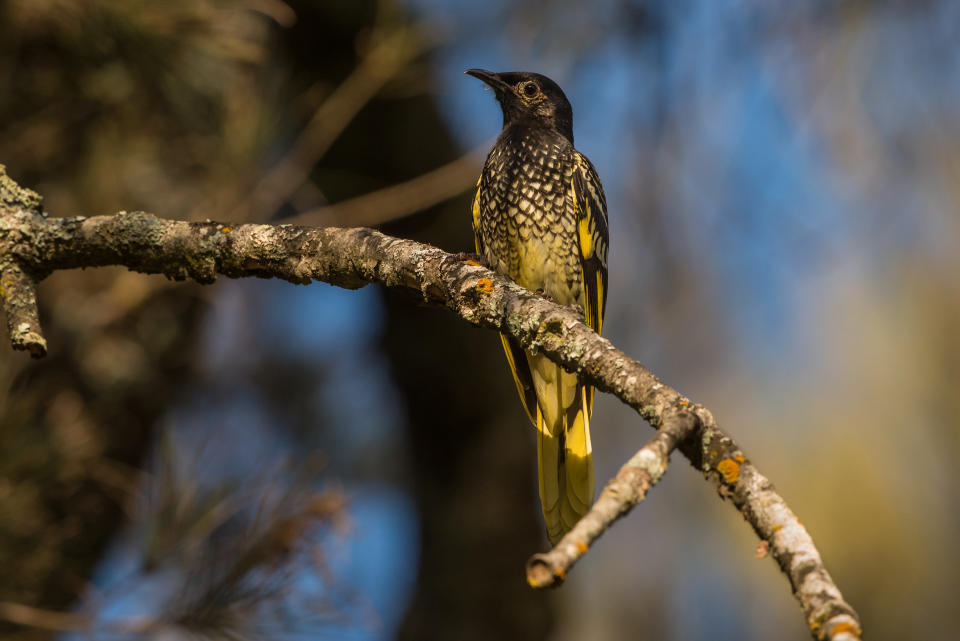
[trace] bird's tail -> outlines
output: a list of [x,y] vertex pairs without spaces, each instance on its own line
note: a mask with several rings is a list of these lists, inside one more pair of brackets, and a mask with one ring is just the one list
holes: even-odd
[[589,424],[592,402],[592,389],[580,383],[576,375],[568,373],[542,355],[527,355],[537,397],[536,422],[538,433],[538,466],[540,499],[549,539],[553,545],[588,511],[593,501],[594,489],[594,475]]

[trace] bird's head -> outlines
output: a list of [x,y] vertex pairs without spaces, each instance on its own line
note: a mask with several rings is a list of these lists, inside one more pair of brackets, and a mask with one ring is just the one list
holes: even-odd
[[512,124],[518,123],[530,126],[552,129],[560,133],[573,143],[572,119],[572,108],[561,88],[552,80],[540,74],[528,72],[510,72],[496,73],[480,69],[469,69],[465,73],[481,80],[491,87],[502,108],[505,128]]

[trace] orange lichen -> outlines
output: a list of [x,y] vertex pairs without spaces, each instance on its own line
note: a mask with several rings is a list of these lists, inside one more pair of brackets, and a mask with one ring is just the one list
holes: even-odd
[[469,259],[466,261],[468,265],[475,266],[482,266],[480,263],[472,259]]
[[746,461],[745,457],[741,455],[738,455],[734,457],[734,460],[740,463],[742,463]]
[[717,469],[722,475],[724,479],[727,483],[732,485],[736,483],[739,477],[740,465],[736,462],[726,458],[717,465]]
[[493,290],[493,286],[492,281],[488,278],[482,278],[478,280],[476,288],[480,291],[485,294],[490,294]]
[[578,551],[581,555],[587,552],[588,551],[588,547],[584,542],[577,540],[576,545]]
[[556,568],[554,572],[554,574],[560,581],[564,581],[565,579],[565,572],[563,568]]
[[682,399],[680,402],[680,405],[685,406],[690,404],[690,401],[686,399]]
[[842,633],[848,633],[853,635],[858,638],[861,636],[861,630],[856,624],[849,622],[842,622],[832,627],[830,635],[832,637]]
[[230,233],[233,229],[231,226],[226,226],[220,229],[220,233],[226,234]]

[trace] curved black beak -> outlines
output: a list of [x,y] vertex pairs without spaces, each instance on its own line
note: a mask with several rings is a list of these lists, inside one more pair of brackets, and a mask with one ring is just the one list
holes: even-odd
[[493,72],[481,69],[467,69],[464,73],[472,76],[481,80],[492,88],[498,93],[507,91],[511,91],[511,87],[500,78],[499,75]]

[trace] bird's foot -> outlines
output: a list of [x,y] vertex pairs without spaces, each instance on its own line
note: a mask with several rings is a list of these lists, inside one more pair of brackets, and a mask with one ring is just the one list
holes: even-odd
[[553,298],[549,295],[545,293],[544,289],[540,288],[538,288],[534,293],[540,296],[546,300],[551,303],[555,302]]
[[466,262],[471,265],[476,266],[481,266],[486,268],[490,268],[485,258],[476,253],[460,252],[452,255],[452,258],[457,261]]

